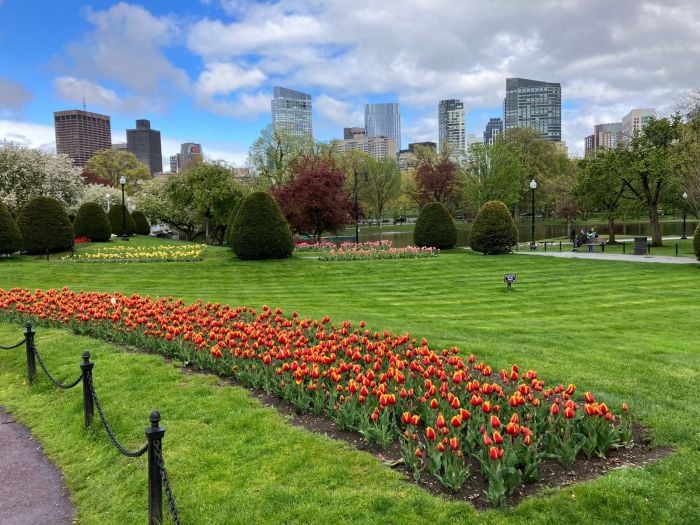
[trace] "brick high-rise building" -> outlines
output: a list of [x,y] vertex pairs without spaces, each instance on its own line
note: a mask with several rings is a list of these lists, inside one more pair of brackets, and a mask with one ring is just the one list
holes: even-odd
[[90,157],[98,151],[112,148],[111,133],[111,125],[109,116],[81,110],[66,110],[54,112],[54,119],[57,154],[66,154],[72,159],[75,166],[83,168]]
[[163,167],[162,163],[161,140],[160,132],[151,128],[149,119],[136,120],[136,129],[127,129],[126,133],[127,139],[127,150],[135,155],[136,158],[148,166],[151,174],[162,172]]

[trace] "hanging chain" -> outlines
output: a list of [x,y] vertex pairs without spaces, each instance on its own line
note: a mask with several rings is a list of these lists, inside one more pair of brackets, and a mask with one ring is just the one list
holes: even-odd
[[91,394],[104,427],[110,439],[119,452],[128,457],[138,457],[144,454],[147,450],[147,445],[145,445],[140,449],[133,452],[126,449],[119,443],[107,421],[100,404],[92,381],[89,381]]
[[23,339],[23,340],[13,345],[8,346],[4,346],[0,345],[0,350],[11,350],[19,347],[25,343],[27,339]]
[[32,346],[32,350],[34,354],[37,358],[41,367],[51,382],[57,387],[63,389],[69,389],[74,387],[79,384],[83,377],[82,373],[74,382],[67,384],[62,383],[55,378],[48,370],[35,346]]
[[168,476],[165,468],[160,440],[156,440],[154,443],[158,463],[164,488],[168,502],[169,508],[175,525],[180,525],[180,521],[175,503],[174,497],[171,490]]

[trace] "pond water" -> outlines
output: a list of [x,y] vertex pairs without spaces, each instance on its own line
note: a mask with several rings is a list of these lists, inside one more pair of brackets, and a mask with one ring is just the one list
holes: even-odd
[[[390,224],[386,225],[381,237],[376,231],[371,231],[367,228],[360,227],[359,238],[360,242],[376,241],[382,239],[391,240],[395,247],[404,247],[413,244],[413,232],[398,230]],[[544,239],[568,238],[565,224],[541,224],[535,223],[535,236],[537,240]],[[616,223],[616,236],[644,236],[651,237],[651,231],[648,222],[636,222],[632,223]],[[661,222],[662,236],[681,236],[683,225],[681,220],[670,222]],[[457,222],[458,236],[457,246],[468,246],[471,223]],[[572,225],[577,231],[581,228],[595,227],[600,235],[608,235],[607,222],[603,223],[592,222],[586,223],[579,221]],[[529,242],[531,235],[531,223],[518,223],[518,228],[520,242]],[[691,237],[697,225],[697,221],[686,221],[686,235]],[[354,240],[354,235],[350,238],[343,238],[343,240]]]

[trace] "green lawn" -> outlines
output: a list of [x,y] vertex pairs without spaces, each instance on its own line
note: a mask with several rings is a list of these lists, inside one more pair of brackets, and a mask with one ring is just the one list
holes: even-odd
[[[58,287],[182,297],[187,301],[199,299],[260,308],[263,304],[317,318],[365,320],[371,329],[411,332],[416,337],[426,337],[433,347],[457,345],[463,353],[475,353],[498,369],[514,363],[537,370],[548,383],[572,382],[617,406],[627,400],[633,413],[649,428],[656,444],[675,446],[677,453],[649,467],[619,470],[591,482],[540,495],[511,510],[478,513],[470,506],[433,497],[410,485],[372,456],[289,425],[242,389],[220,386],[214,377],[186,375],[160,357],[134,354],[56,330],[39,329],[37,344],[60,377],[75,376],[80,353],[87,347],[96,354],[95,384],[116,431],[133,448],[141,444],[149,410],[159,407],[167,430],[163,447],[184,523],[218,523],[459,522],[470,523],[695,523],[700,521],[700,405],[697,401],[700,372],[698,279],[699,265],[643,264],[518,256],[485,257],[460,249],[430,259],[323,263],[299,256],[280,261],[240,262],[226,248],[208,247],[202,263],[76,264],[26,257],[0,261],[0,287],[54,288]],[[80,523],[127,523],[145,520],[145,461],[120,458],[99,428],[83,432],[79,391],[57,392],[43,379],[33,388],[26,387],[21,353],[0,353],[0,402],[28,425],[63,471],[80,511]],[[0,345],[17,341],[20,327],[0,323]],[[518,273],[513,293],[505,293],[503,273]]]

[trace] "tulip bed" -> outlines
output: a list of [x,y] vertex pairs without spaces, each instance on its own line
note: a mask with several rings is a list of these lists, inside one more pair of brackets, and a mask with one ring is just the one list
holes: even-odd
[[312,244],[302,243],[296,245],[295,250],[302,252],[318,253],[318,259],[323,261],[377,260],[382,259],[407,259],[433,257],[439,255],[439,250],[431,247],[420,247],[410,246],[402,248],[394,248],[391,242],[386,240],[372,242],[358,243],[343,242],[339,246],[333,243],[325,242]]
[[252,387],[261,388],[293,404],[298,410],[328,415],[342,428],[360,432],[368,442],[386,446],[399,439],[405,464],[417,479],[427,470],[452,490],[458,490],[471,475],[474,463],[488,482],[487,499],[494,505],[503,505],[508,494],[522,483],[537,480],[539,463],[545,458],[554,458],[568,466],[579,454],[604,456],[610,448],[632,443],[632,423],[625,404],[616,414],[590,392],[578,393],[574,385],[547,386],[534,370],[520,370],[517,365],[496,372],[472,355],[464,359],[455,348],[436,350],[406,334],[370,331],[362,321],[355,328],[348,320],[334,325],[326,315],[321,320],[305,319],[263,306],[260,314],[252,309],[199,301],[189,304],[172,298],[152,299],[148,296],[77,292],[68,289],[43,291],[14,288],[0,291],[0,318],[15,321],[35,320],[49,325],[66,326],[79,333],[153,350],[231,375]]
[[155,246],[125,246],[125,245],[102,247],[93,250],[62,257],[61,261],[99,263],[150,262],[193,262],[200,261],[207,245],[201,244],[170,245],[164,244]]

